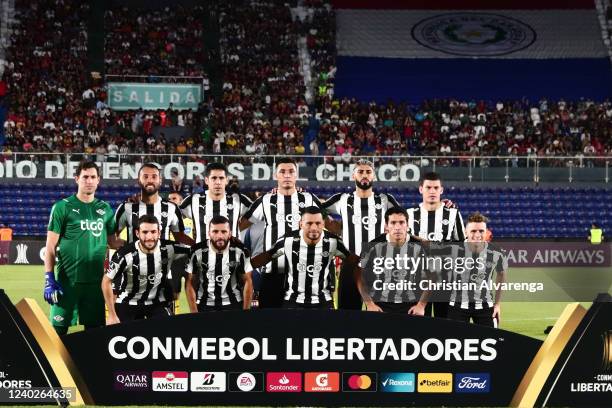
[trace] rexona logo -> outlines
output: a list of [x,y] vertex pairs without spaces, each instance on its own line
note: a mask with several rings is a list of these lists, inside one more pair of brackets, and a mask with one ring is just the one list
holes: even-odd
[[176,372],[154,371],[152,374],[152,379],[153,391],[162,392],[188,392],[188,372]]
[[245,372],[241,373],[229,373],[229,392],[263,392],[263,373],[258,373]]
[[415,391],[415,373],[380,373],[380,390],[383,392],[407,393],[411,393]]
[[460,393],[486,393],[490,392],[490,388],[491,382],[489,373],[456,373],[455,376],[455,392]]
[[338,372],[306,372],[305,375],[305,384],[304,388],[305,392],[338,392],[340,388],[340,376]]
[[419,373],[417,381],[418,385],[417,389],[419,393],[451,393],[453,385],[453,377],[451,373]]
[[302,380],[301,373],[295,372],[269,372],[266,376],[266,392],[302,392]]
[[149,391],[149,372],[125,371],[119,372],[114,372],[114,389],[118,391]]
[[190,375],[190,390],[193,392],[226,392],[226,372],[192,372]]
[[346,372],[343,375],[343,391],[348,392],[375,392],[377,389],[377,374],[369,372],[368,373]]

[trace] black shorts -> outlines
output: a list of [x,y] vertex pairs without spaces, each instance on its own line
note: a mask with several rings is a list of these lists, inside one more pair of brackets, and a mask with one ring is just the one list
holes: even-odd
[[284,309],[302,309],[329,310],[333,310],[333,301],[325,301],[320,303],[314,304],[297,303],[297,302],[285,300],[282,307]]
[[228,305],[224,305],[208,306],[206,304],[202,303],[198,304],[198,312],[202,313],[203,312],[217,312],[222,311],[241,310],[243,309],[243,305],[241,301],[237,303],[233,303]]
[[492,317],[494,308],[489,307],[485,307],[481,309],[465,309],[455,306],[449,306],[448,311],[448,318],[452,320],[462,321],[469,324],[471,320],[476,324],[497,328],[499,325],[498,319]]
[[162,303],[150,305],[132,305],[119,303],[115,303],[115,310],[120,322],[125,322],[137,320],[166,317],[172,315],[172,308],[170,304],[166,303]]
[[417,302],[401,303],[381,302],[377,302],[376,305],[380,307],[384,311],[382,312],[390,313],[403,314],[407,314],[410,308],[417,304],[415,303]]

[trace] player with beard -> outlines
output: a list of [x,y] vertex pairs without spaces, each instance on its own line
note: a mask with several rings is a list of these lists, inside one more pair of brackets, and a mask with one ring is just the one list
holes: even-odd
[[335,280],[332,266],[337,256],[345,260],[348,268],[353,268],[359,263],[359,257],[349,252],[343,244],[340,238],[324,229],[325,224],[321,209],[316,206],[305,207],[300,220],[300,229],[288,233],[277,241],[273,247],[251,259],[252,266],[256,268],[283,257],[287,275],[283,308],[325,309],[333,309],[332,297]]
[[[243,230],[256,223],[265,223],[264,236],[264,251],[271,249],[279,239],[292,231],[298,230],[301,217],[305,208],[313,206],[320,207],[320,200],[311,193],[298,191],[296,184],[298,173],[297,163],[290,158],[281,158],[276,161],[277,187],[274,191],[260,196],[251,206],[244,215],[239,224],[239,228]],[[285,282],[285,257],[277,257],[264,268],[259,296],[259,307],[264,308],[278,308],[282,307]]]
[[188,256],[190,251],[188,247],[180,245],[175,242],[160,239],[160,228],[159,221],[153,214],[145,214],[139,218],[136,233],[138,239],[134,242],[125,245],[113,255],[107,272],[102,281],[102,290],[108,311],[107,325],[134,320],[168,316],[172,314],[172,308],[171,303],[175,297],[172,288],[172,263],[177,259]]
[[186,291],[189,305],[191,312],[220,311],[229,310],[250,309],[253,294],[252,271],[248,253],[239,240],[232,239],[230,223],[226,217],[215,215],[207,226],[209,239],[204,242],[200,242],[193,247],[187,269]]
[[139,169],[138,182],[141,190],[137,202],[126,201],[119,206],[115,214],[115,218],[117,226],[117,235],[124,229],[127,229],[127,243],[134,242],[137,238],[136,231],[139,218],[144,215],[152,215],[156,217],[160,223],[161,239],[169,240],[171,231],[175,240],[184,244],[191,245],[195,242],[183,231],[185,230],[181,213],[177,205],[164,199],[159,195],[159,191],[162,181],[159,168],[154,163],[146,163]]
[[[373,186],[375,179],[375,168],[373,163],[367,160],[359,160],[353,170],[352,179],[355,183],[355,191],[351,193],[339,193],[334,195],[322,204],[322,208],[327,210],[329,214],[339,215],[341,219],[341,225],[336,221],[328,222],[328,228],[340,235],[348,250],[353,253],[360,255],[364,244],[374,239],[385,232],[384,214],[388,209],[400,206],[392,195],[385,193],[374,193]],[[361,298],[352,272],[345,272],[343,267],[339,276],[338,299],[338,309],[344,309],[361,310]]]

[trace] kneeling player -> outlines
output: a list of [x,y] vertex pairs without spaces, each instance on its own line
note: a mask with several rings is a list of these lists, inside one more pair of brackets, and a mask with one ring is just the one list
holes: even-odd
[[271,249],[252,258],[251,263],[255,269],[283,256],[286,260],[287,284],[284,291],[284,308],[333,309],[332,294],[336,277],[329,270],[337,255],[346,261],[348,270],[357,265],[359,258],[346,249],[339,237],[324,230],[324,221],[321,209],[312,205],[304,209],[300,222],[300,230],[289,233],[279,240]]
[[[385,312],[418,315],[424,315],[428,295],[428,291],[419,291],[417,282],[425,274],[425,270],[421,267],[416,270],[409,270],[407,258],[418,259],[425,251],[420,241],[413,241],[408,233],[408,214],[403,208],[395,207],[385,211],[385,234],[380,236],[368,243],[363,252],[362,261],[363,269],[355,279],[358,283],[358,287],[368,311]],[[398,264],[396,259],[407,260]]]
[[191,312],[216,311],[250,309],[252,298],[253,288],[251,275],[252,269],[246,250],[240,241],[231,237],[230,223],[227,217],[217,215],[212,217],[208,227],[208,240],[196,244],[192,249],[190,260],[187,267],[186,293]]
[[454,289],[451,294],[448,318],[469,323],[471,319],[474,323],[498,328],[501,309],[500,303],[501,297],[501,290],[496,290],[494,302],[490,291],[492,274],[496,272],[496,281],[500,283],[505,281],[507,267],[507,258],[503,252],[494,248],[485,241],[488,219],[480,213],[474,213],[469,217],[466,229],[467,241],[458,247],[457,253],[453,255],[468,260],[473,260],[465,271],[454,271],[453,278]]
[[[172,314],[171,303],[174,298],[171,269],[174,260],[183,256],[188,256],[190,249],[172,241],[160,240],[160,227],[158,219],[153,215],[142,215],[138,221],[138,228],[136,232],[138,240],[124,246],[113,255],[109,268],[102,281],[102,289],[108,310],[107,324],[111,324],[140,319],[168,316]],[[115,282],[116,300],[113,291],[113,280]]]

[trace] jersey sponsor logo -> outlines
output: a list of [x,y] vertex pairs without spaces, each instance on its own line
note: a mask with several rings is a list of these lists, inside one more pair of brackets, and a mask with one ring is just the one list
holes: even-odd
[[320,273],[323,268],[322,263],[318,262],[312,265],[307,265],[303,262],[299,262],[297,265],[297,270],[301,273],[307,273],[309,277],[314,278],[314,275]]
[[16,264],[29,264],[29,262],[27,256],[28,245],[21,243],[19,245],[18,243],[16,247],[17,251],[17,256],[14,262]]
[[83,231],[90,231],[94,237],[100,237],[103,231],[104,227],[104,223],[102,219],[98,218],[97,220],[80,220],[80,229]]
[[445,219],[444,219],[441,221],[443,225],[449,225],[449,220]]
[[80,215],[80,209],[74,209],[73,207],[72,211],[75,212]]
[[442,241],[443,239],[443,234],[439,232],[432,232],[427,234],[427,239],[431,241]]
[[353,223],[356,225],[360,225],[360,224],[367,230],[376,225],[378,218],[375,216],[367,216],[361,217],[355,214],[352,218]]
[[300,222],[301,216],[299,213],[286,214],[277,213],[276,218],[277,222],[284,223],[295,224]]
[[234,208],[233,204],[229,203],[231,204],[227,204],[226,207],[228,210],[232,210]]
[[105,215],[106,212],[104,210],[100,209],[99,209],[95,211],[97,212],[95,213],[97,213],[102,216]]
[[153,275],[141,276],[138,278],[140,282],[140,284],[144,285],[148,282],[152,284],[152,285],[156,285],[160,283],[161,282],[162,274],[161,272],[157,272],[159,273]]

